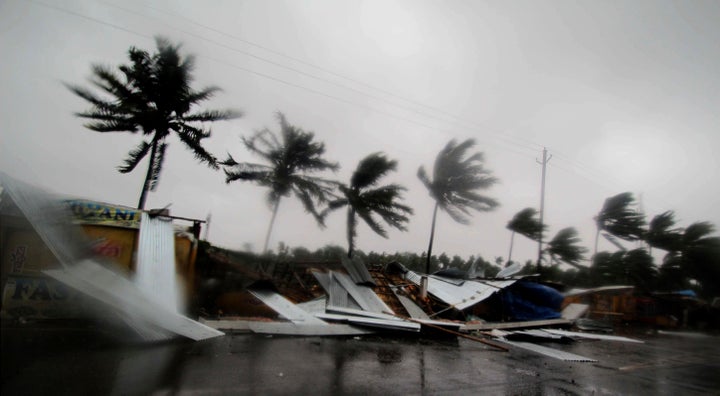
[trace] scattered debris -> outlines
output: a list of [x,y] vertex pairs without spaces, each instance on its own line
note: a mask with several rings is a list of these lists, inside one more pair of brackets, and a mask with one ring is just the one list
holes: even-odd
[[546,356],[565,361],[580,362],[598,362],[594,359],[585,357],[571,353],[531,343],[517,341],[501,340],[501,342],[520,348],[532,351]]

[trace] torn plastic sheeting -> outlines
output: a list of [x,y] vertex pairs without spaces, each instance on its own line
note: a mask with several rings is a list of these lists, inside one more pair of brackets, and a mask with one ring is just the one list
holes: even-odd
[[[515,283],[517,280],[491,281],[483,281],[467,280],[461,285],[455,285],[441,281],[431,276],[428,279],[428,292],[445,303],[454,307],[459,310],[463,310],[485,300],[499,290],[503,289]],[[408,271],[405,276],[411,282],[419,286],[421,279],[421,275],[412,271]]]

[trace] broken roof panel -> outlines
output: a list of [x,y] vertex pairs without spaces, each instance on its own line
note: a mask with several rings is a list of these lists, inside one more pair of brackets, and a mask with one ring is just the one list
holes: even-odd
[[247,290],[253,295],[285,318],[296,324],[315,324],[322,325],[326,323],[304,310],[298,307],[290,301],[277,293],[267,290]]
[[597,362],[597,360],[585,357],[567,352],[531,343],[515,341],[501,340],[504,343],[528,350],[550,357],[565,361],[584,362]]
[[[331,279],[337,281],[347,292],[358,305],[364,310],[378,313],[389,312],[394,313],[392,309],[387,306],[374,292],[371,288],[353,283],[351,279],[348,275],[339,272],[331,271]],[[331,290],[335,289],[334,288],[331,281]]]
[[322,322],[325,324],[301,324],[285,322],[258,322],[248,321],[247,324],[250,330],[256,333],[263,334],[297,335],[300,336],[317,336],[350,335],[362,335],[371,333],[371,331],[348,325],[338,324],[329,324]]
[[[454,285],[430,276],[428,279],[428,292],[445,303],[459,310],[463,310],[480,302],[488,298],[497,291],[505,288],[515,283],[517,280],[489,281],[466,280],[462,285]],[[421,275],[409,270],[406,274],[406,279],[415,284],[420,285],[421,279]]]
[[376,284],[365,265],[359,258],[355,257],[351,259],[342,255],[341,260],[343,266],[346,270],[354,283],[372,286],[375,286]]

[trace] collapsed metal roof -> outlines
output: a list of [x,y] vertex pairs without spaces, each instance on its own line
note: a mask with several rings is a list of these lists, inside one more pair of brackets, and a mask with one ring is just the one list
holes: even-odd
[[[463,310],[472,306],[490,297],[496,292],[514,284],[517,280],[465,280],[461,283],[456,279],[451,279],[430,275],[428,277],[428,293],[445,303],[459,310]],[[421,275],[412,271],[408,271],[404,277],[415,285],[420,285],[421,281]]]
[[343,266],[354,283],[366,285],[371,286],[376,286],[375,282],[364,263],[357,257],[353,257],[352,259],[342,256],[341,258],[341,262]]

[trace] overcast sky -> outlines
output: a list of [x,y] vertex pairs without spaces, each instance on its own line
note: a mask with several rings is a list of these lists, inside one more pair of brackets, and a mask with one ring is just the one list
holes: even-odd
[[[342,164],[334,178],[347,181],[360,158],[378,150],[399,161],[399,170],[386,179],[407,186],[406,202],[416,210],[406,233],[390,230],[390,239],[382,239],[361,223],[356,247],[363,250],[423,252],[427,247],[433,202],[416,175],[419,165],[431,169],[436,153],[451,139],[475,138],[488,166],[501,181],[485,193],[499,200],[502,206],[492,213],[477,213],[470,227],[455,223],[445,214],[439,214],[434,252],[507,258],[510,234],[505,225],[516,212],[528,206],[539,208],[542,147],[553,157],[548,164],[545,217],[551,236],[563,227],[577,227],[587,248],[593,249],[594,217],[606,197],[628,190],[636,194],[649,217],[673,209],[683,226],[705,220],[720,226],[720,72],[720,2],[716,1],[326,1],[180,1],[0,0],[0,171],[59,193],[130,206],[137,204],[146,162],[128,176],[115,171],[130,150],[139,143],[140,136],[127,133],[101,134],[87,130],[73,113],[89,107],[65,88],[62,82],[86,85],[92,63],[116,66],[126,62],[129,46],[154,50],[154,36],[161,35],[183,44],[182,51],[196,55],[196,87],[216,85],[224,90],[203,106],[207,108],[237,108],[246,114],[240,119],[215,124],[205,147],[221,158],[229,151],[238,161],[258,161],[243,149],[240,139],[263,127],[279,130],[273,112],[283,111],[290,122],[312,132],[327,146],[327,158]],[[172,136],[158,190],[149,195],[147,208],[170,206],[174,215],[203,219],[211,212],[210,242],[241,250],[249,244],[259,251],[271,214],[261,187],[237,182],[227,186],[223,174],[196,162],[177,138]],[[297,202],[287,198],[281,204],[271,243],[314,248],[333,243],[345,247],[345,215],[339,211],[327,220],[328,228],[320,230]],[[515,260],[536,259],[537,245],[526,239],[516,237]],[[601,249],[615,249],[601,240]]]

